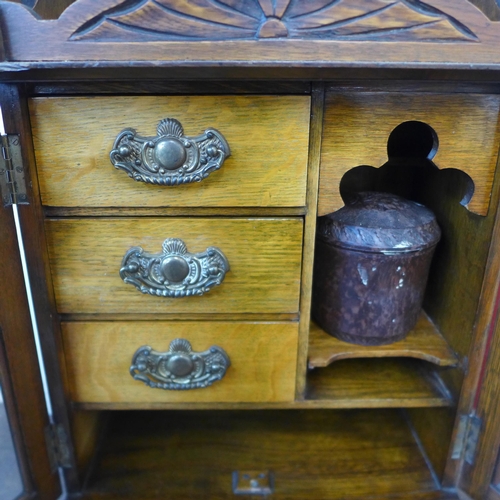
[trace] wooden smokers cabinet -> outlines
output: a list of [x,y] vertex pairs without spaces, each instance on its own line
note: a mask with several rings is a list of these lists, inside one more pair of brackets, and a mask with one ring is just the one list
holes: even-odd
[[[500,8],[494,0],[196,1],[37,1],[33,10],[14,2],[0,2],[0,26],[2,37],[0,99],[7,137],[3,136],[2,188],[2,283],[13,292],[0,296],[1,355],[7,360],[8,375],[0,373],[17,399],[11,418],[17,424],[26,497],[56,498],[60,487],[53,471],[59,466],[71,497],[213,499],[267,496],[278,499],[500,499],[496,460],[500,448],[498,374],[500,331],[498,324],[499,245],[500,55]],[[310,318],[316,218],[343,207],[343,197],[365,190],[387,191],[421,202],[433,210],[443,233],[432,264],[421,317],[406,339],[383,347],[346,344],[324,333]],[[18,220],[51,401],[54,467],[50,471],[43,432],[49,424],[43,403],[13,218]]]

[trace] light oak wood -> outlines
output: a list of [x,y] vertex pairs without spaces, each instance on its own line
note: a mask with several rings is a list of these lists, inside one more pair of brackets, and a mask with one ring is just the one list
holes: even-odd
[[[132,403],[165,402],[260,402],[293,401],[294,395],[298,332],[298,325],[294,323],[162,322],[120,322],[62,323],[63,338],[71,400],[75,402],[128,402]],[[223,348],[231,359],[231,365],[223,379],[206,388],[186,391],[170,391],[150,388],[142,382],[133,379],[129,372],[132,356],[140,346],[148,345],[159,352],[168,351],[170,342],[177,338],[186,338],[191,344],[195,352],[204,351],[215,345]]]
[[[118,97],[33,98],[30,102],[30,108],[41,197],[44,205],[68,207],[187,207],[296,207],[305,205],[310,101],[309,96],[141,96]],[[231,155],[220,169],[199,183],[176,186],[158,186],[133,181],[125,172],[116,170],[110,161],[109,155],[116,137],[124,128],[133,128],[142,136],[156,136],[156,128],[160,120],[168,117],[180,120],[187,136],[197,136],[208,128],[215,128],[223,134],[231,148]]]
[[415,327],[404,340],[383,346],[363,346],[344,342],[326,333],[315,323],[311,321],[309,339],[309,357],[308,364],[309,368],[325,367],[332,363],[343,359],[356,358],[408,357],[417,358],[442,366],[457,366],[458,359],[446,341],[426,315],[422,312]]
[[445,408],[410,408],[406,409],[410,424],[414,428],[415,432],[423,447],[430,463],[440,481],[442,481],[449,453],[453,446],[453,442],[452,438],[454,421],[456,414],[456,406]]
[[453,168],[466,172],[474,181],[475,192],[468,206],[470,211],[483,215],[487,215],[500,141],[500,127],[499,123],[500,97],[493,95],[469,95],[377,93],[339,93],[332,91],[327,94],[322,152],[318,214],[323,216],[344,206],[339,191],[340,181],[345,173],[354,167],[366,165],[378,168],[387,162],[387,143],[391,132],[400,124],[407,121],[421,121],[431,126],[438,135],[439,147],[434,161],[441,170]]
[[84,484],[85,479],[91,465],[97,449],[103,436],[103,428],[107,420],[105,413],[97,411],[82,411],[74,410],[71,414],[71,423],[72,433],[71,438],[74,444],[76,460],[81,483]]
[[307,212],[304,223],[304,236],[301,292],[299,334],[299,347],[297,371],[296,392],[297,399],[302,399],[305,390],[307,366],[307,356],[309,340],[309,323],[311,304],[315,238],[318,197],[319,169],[321,153],[321,146],[324,108],[325,90],[323,84],[317,84],[313,86],[309,152],[309,163],[307,190]]
[[269,498],[281,500],[338,500],[342,499],[365,500],[372,497],[406,499],[439,499],[447,497],[439,493],[430,473],[401,414],[395,410],[379,410],[370,412],[352,411],[335,412],[327,411],[302,412],[282,411],[250,412],[157,412],[115,413],[94,474],[87,486],[84,498],[109,498],[168,498],[179,500],[232,499],[232,471],[273,471],[275,476],[275,491]]
[[452,403],[438,375],[430,364],[416,360],[408,359],[355,359],[336,362],[327,368],[315,369],[308,374],[306,398],[309,402],[316,402],[321,405],[331,401],[332,407],[343,408],[418,407],[448,406]]
[[60,315],[61,321],[86,321],[145,321],[164,320],[173,321],[177,320],[184,321],[188,320],[199,321],[269,321],[273,322],[280,321],[299,321],[299,312],[291,314],[285,314],[273,313],[269,314],[255,313],[244,313],[240,314],[232,313],[178,313],[174,314],[170,313],[139,313],[135,314],[123,313],[107,314],[103,313],[95,314],[64,314]]
[[[248,313],[293,313],[298,311],[302,247],[303,219],[205,219],[201,218],[185,219],[124,218],[120,219],[81,219],[47,220],[46,225],[49,253],[57,305],[59,313]],[[182,238],[191,253],[204,252],[210,245],[220,248],[227,258],[231,268],[221,285],[215,287],[204,295],[173,299],[142,294],[133,286],[122,281],[118,273],[124,253],[133,246],[140,246],[149,253],[160,253],[162,242],[169,237]]]
[[[451,227],[450,242],[454,241],[450,248],[458,248],[450,252],[445,252],[440,267],[447,257],[456,262],[450,262],[451,266],[441,285],[444,290],[454,289],[456,294],[461,294],[462,287],[467,291],[463,298],[471,297],[466,302],[460,301],[463,307],[458,307],[454,300],[445,303],[437,302],[434,317],[440,316],[448,323],[455,322],[457,326],[462,325],[463,332],[468,331],[471,324],[470,335],[459,334],[459,327],[454,339],[447,335],[447,339],[457,350],[465,355],[468,362],[467,373],[460,387],[460,396],[452,439],[456,439],[460,416],[467,415],[476,410],[478,394],[484,381],[485,363],[490,355],[489,350],[494,339],[494,324],[496,312],[496,305],[500,288],[500,254],[498,250],[500,243],[500,176],[496,174],[492,196],[490,213],[486,219],[478,220],[468,220],[453,213],[455,221]],[[461,461],[448,459],[444,481],[446,486],[454,486],[459,480],[462,465]],[[479,487],[485,488],[489,479],[488,474],[492,467],[491,456],[483,462],[484,466],[481,473],[486,483]],[[484,443],[490,454],[495,447],[495,441],[490,435]],[[497,393],[495,376],[493,376],[494,398],[486,397],[485,402],[494,402]],[[496,433],[496,418],[489,424]],[[473,324],[469,319],[473,312],[475,315]],[[453,268],[458,279],[453,279]],[[496,168],[498,173],[500,165],[500,158]],[[479,267],[474,272],[474,266]]]

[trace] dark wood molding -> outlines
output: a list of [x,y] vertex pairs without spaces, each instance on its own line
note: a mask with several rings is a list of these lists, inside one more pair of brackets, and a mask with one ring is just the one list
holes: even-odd
[[[43,19],[57,19],[68,6],[74,3],[77,0],[6,0],[16,3],[20,3],[30,7]],[[477,7],[492,21],[500,21],[500,0],[467,0]]]
[[[44,434],[45,428],[49,423],[43,392],[34,339],[17,241],[12,209],[1,206],[0,211],[0,257],[4,265],[0,267],[0,279],[5,287],[0,296],[0,377],[21,471],[25,495],[31,498],[57,498],[60,492],[58,474],[51,473]],[[0,91],[0,103],[4,109],[10,109],[8,105],[9,97],[4,86]]]
[[70,61],[77,67],[92,61],[127,61],[127,66],[142,61],[157,61],[174,66],[210,65],[243,66],[250,64],[275,67],[319,65],[327,67],[343,66],[356,67],[391,67],[395,64],[410,68],[428,67],[467,68],[500,68],[500,29],[477,8],[466,0],[400,0],[390,4],[376,0],[363,1],[357,0],[300,2],[296,0],[236,2],[217,3],[201,2],[194,11],[193,4],[176,0],[147,1],[141,0],[79,0],[67,8],[57,20],[37,20],[33,12],[22,5],[9,2],[0,3],[5,50],[5,61],[0,68],[7,71],[33,67],[29,61],[57,62]]
[[[63,425],[68,435],[72,435],[68,408],[59,361],[61,350],[59,334],[59,318],[51,301],[52,286],[50,272],[45,264],[47,258],[43,224],[43,214],[38,193],[38,183],[35,172],[31,133],[26,100],[18,86],[4,84],[0,86],[0,102],[4,111],[5,126],[7,133],[18,133],[21,137],[21,149],[28,187],[29,205],[19,205],[19,215],[28,269],[39,333],[42,354],[44,361],[55,423]],[[71,442],[69,453],[72,467],[63,469],[69,492],[77,489],[78,481]],[[28,401],[23,413],[29,420],[33,414]],[[6,313],[11,311],[12,306],[1,307],[0,302],[0,309],[5,309]],[[20,393],[24,390],[20,385],[16,392]],[[39,374],[37,361],[33,365]],[[5,284],[10,280],[4,279]],[[22,349],[18,353],[24,353]]]
[[[32,7],[35,12],[43,19],[57,19],[68,6],[74,3],[77,0],[7,0],[12,2],[19,3]],[[469,2],[476,6],[492,21],[500,21],[500,2],[497,0],[469,0]]]

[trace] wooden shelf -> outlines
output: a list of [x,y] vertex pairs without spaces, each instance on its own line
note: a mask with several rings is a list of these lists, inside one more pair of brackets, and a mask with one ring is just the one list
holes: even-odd
[[455,366],[459,363],[457,357],[440,333],[423,311],[415,327],[404,340],[392,344],[381,346],[363,346],[344,342],[329,335],[316,324],[311,322],[309,341],[309,353],[308,364],[309,368],[325,367],[336,361],[352,358],[368,358],[409,357],[421,359],[442,366]]
[[136,499],[169,498],[178,500],[233,499],[232,484],[232,471],[273,471],[275,491],[271,496],[275,500],[365,499],[380,491],[393,499],[442,499],[425,461],[401,412],[396,410],[350,411],[266,411],[113,412],[102,450],[96,461],[95,473],[90,476],[83,498],[131,498]]
[[377,408],[400,407],[435,407],[448,406],[452,404],[451,398],[435,367],[418,360],[400,358],[398,359],[355,359],[340,361],[327,368],[314,370],[308,373],[306,393],[306,401],[312,406],[316,405],[322,408]]

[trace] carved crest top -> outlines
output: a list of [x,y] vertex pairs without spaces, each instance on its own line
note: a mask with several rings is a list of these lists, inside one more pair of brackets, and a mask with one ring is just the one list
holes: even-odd
[[201,61],[212,63],[257,62],[274,65],[286,64],[290,61],[304,63],[381,65],[404,63],[411,66],[448,64],[496,67],[500,64],[500,23],[493,22],[467,0],[77,0],[56,21],[38,21],[31,11],[19,4],[0,2],[0,12],[5,27],[3,37],[7,61],[68,61],[99,60],[166,61],[180,65]]
[[202,0],[181,2],[177,0],[137,0],[121,2],[115,6],[90,18],[71,35],[70,40],[122,41],[139,40],[219,40],[275,38],[360,40],[411,41],[476,41],[477,37],[468,27],[453,16],[420,0],[245,0]]

